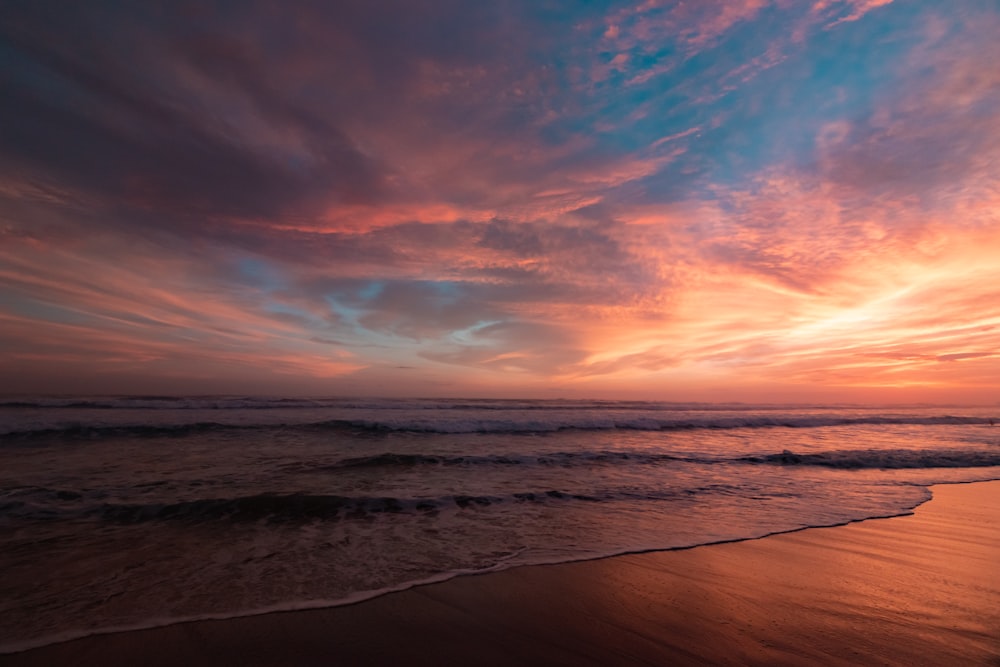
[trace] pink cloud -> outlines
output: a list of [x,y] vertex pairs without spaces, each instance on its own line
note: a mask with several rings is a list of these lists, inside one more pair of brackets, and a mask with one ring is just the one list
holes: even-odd
[[772,3],[768,0],[743,0],[736,2],[720,0],[695,3],[649,2],[613,13],[606,20],[607,29],[604,34],[605,39],[615,41],[622,48],[628,49],[640,44],[668,38],[681,40],[689,52],[696,52],[715,42],[725,33],[739,23],[751,20]]
[[826,25],[827,29],[843,23],[857,21],[872,10],[891,4],[894,0],[820,0],[812,6],[812,13],[827,18],[839,13],[849,12]]
[[[998,80],[995,12],[930,15],[884,74],[887,90],[829,93],[830,109],[767,109],[796,91],[779,80],[802,58],[893,13],[879,0],[805,3],[649,1],[572,26],[573,39],[524,18],[465,5],[437,21],[416,20],[388,40],[364,8],[250,8],[244,23],[212,25],[218,33],[194,40],[159,38],[153,29],[136,54],[144,77],[115,61],[76,59],[74,30],[43,53],[20,48],[89,101],[58,109],[62,122],[11,134],[7,145],[23,151],[22,162],[5,154],[0,187],[0,284],[8,298],[0,315],[8,378],[30,368],[72,366],[78,375],[183,378],[306,378],[312,388],[338,376],[414,387],[550,386],[570,389],[740,386],[918,387],[993,386],[997,372],[1000,228]],[[277,46],[250,37],[262,16],[298,36]],[[42,116],[35,104],[50,89],[40,85],[17,100],[29,120]],[[431,5],[399,8],[413,20]],[[133,32],[107,29],[113,40]]]

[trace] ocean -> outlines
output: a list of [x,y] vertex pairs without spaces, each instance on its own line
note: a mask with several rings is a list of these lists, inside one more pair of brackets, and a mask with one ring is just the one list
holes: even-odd
[[1000,407],[758,406],[567,400],[480,400],[298,399],[235,397],[26,398],[0,400],[0,652],[15,651],[95,633],[157,626],[185,620],[220,618],[346,604],[431,581],[527,564],[558,563],[652,550],[676,549],[907,513],[930,497],[928,484],[1000,478]]

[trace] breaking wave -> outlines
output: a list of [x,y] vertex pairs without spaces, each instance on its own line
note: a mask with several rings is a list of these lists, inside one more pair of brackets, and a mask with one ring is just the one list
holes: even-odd
[[845,450],[799,454],[786,450],[778,453],[730,458],[624,451],[558,452],[535,455],[507,456],[503,455],[459,456],[383,453],[371,456],[351,458],[315,468],[330,470],[357,468],[386,468],[428,466],[584,466],[605,464],[651,465],[678,462],[702,464],[765,464],[789,466],[819,466],[848,469],[869,468],[897,469],[979,467],[1000,466],[1000,448],[985,450],[951,450],[885,449]]
[[736,460],[750,463],[789,466],[818,466],[845,469],[872,469],[966,468],[1000,466],[1000,448],[990,450],[911,450],[907,449],[838,451],[798,454],[788,450],[778,453],[756,456],[742,457]]
[[263,430],[287,430],[349,432],[357,434],[404,433],[449,434],[533,434],[566,431],[597,431],[606,430],[639,431],[720,430],[774,428],[812,428],[859,425],[991,425],[995,419],[980,416],[848,415],[743,414],[730,416],[714,414],[676,417],[651,414],[633,415],[585,414],[553,415],[544,420],[514,416],[503,419],[462,419],[449,416],[348,419],[332,419],[308,422],[228,423],[221,421],[203,421],[159,424],[135,423],[121,424],[66,422],[41,422],[12,427],[0,436],[5,439],[48,437],[87,439],[121,436],[140,437],[177,437],[214,431]]
[[84,493],[40,488],[21,488],[20,497],[0,500],[0,516],[31,520],[92,519],[118,524],[135,524],[166,521],[197,523],[218,521],[239,522],[297,523],[315,521],[370,520],[382,515],[403,514],[420,514],[433,515],[443,511],[475,510],[500,505],[578,501],[593,503],[621,500],[667,500],[678,496],[720,491],[714,486],[696,489],[641,492],[630,490],[605,490],[587,494],[554,489],[534,490],[505,494],[452,494],[436,497],[369,497],[297,493],[289,494],[257,494],[232,498],[212,498],[166,503],[88,503]]

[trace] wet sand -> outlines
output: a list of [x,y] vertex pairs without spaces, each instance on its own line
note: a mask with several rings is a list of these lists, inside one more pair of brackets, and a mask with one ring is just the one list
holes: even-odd
[[838,527],[812,529],[750,541],[560,565],[527,567],[429,585],[346,607],[182,624],[157,629],[90,637],[0,658],[2,665],[309,665],[668,665],[672,664],[849,665],[1000,665],[1000,481],[933,487],[934,498],[910,516],[867,521]]

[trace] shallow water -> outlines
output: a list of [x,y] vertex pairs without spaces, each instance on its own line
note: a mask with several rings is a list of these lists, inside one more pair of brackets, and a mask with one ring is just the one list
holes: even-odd
[[1000,479],[1000,427],[990,426],[998,408],[825,408],[683,405],[640,402],[315,400],[171,397],[20,400],[0,405],[0,648],[7,651],[112,628],[149,626],[186,618],[220,617],[348,602],[429,580],[521,564],[577,560],[633,551],[682,547],[907,512],[928,497],[929,483]]

